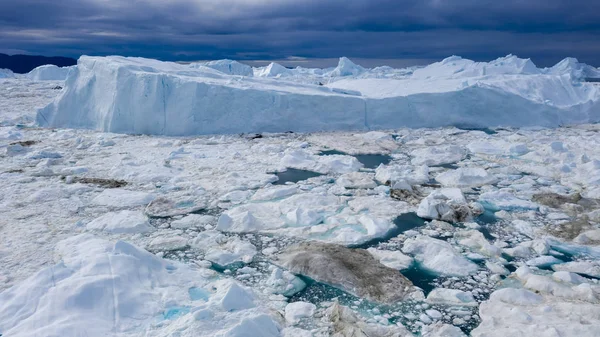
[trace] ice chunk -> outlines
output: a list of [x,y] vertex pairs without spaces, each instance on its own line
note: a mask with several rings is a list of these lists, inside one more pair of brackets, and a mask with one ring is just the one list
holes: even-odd
[[444,172],[438,175],[435,179],[445,186],[452,187],[458,187],[462,188],[471,187],[475,187],[492,184],[496,181],[495,177],[489,175],[485,169],[481,168],[457,168],[459,169]]
[[248,76],[253,76],[253,69],[249,66],[233,60],[224,59],[222,60],[218,60],[201,63],[193,63],[189,66],[193,68],[198,68],[202,66],[208,67],[219,71],[223,73],[231,75]]
[[562,264],[553,265],[552,269],[556,271],[565,271],[587,275],[598,278],[600,278],[600,264],[596,261],[573,261]]
[[254,307],[254,297],[250,292],[235,282],[230,280],[222,280],[217,283],[217,291],[214,295],[214,297],[220,304],[225,311],[237,311]]
[[542,256],[528,260],[526,263],[528,266],[543,267],[549,267],[556,264],[564,263],[565,262],[555,257],[546,255],[547,256]]
[[489,300],[481,304],[479,308],[479,314],[482,323],[470,333],[473,337],[532,336],[536,335],[543,336],[592,336],[597,333],[600,322],[600,318],[597,313],[597,306],[596,302],[566,300],[550,295],[543,295],[522,289],[504,288],[492,293]]
[[25,76],[30,79],[36,81],[63,81],[68,77],[69,72],[75,68],[75,66],[63,67],[59,67],[55,65],[42,65],[32,70],[27,74]]
[[422,330],[422,336],[433,337],[466,337],[466,336],[461,329],[452,325],[439,322],[430,325],[424,326]]
[[[133,245],[120,241],[113,243],[84,234],[69,238],[58,243],[55,252],[61,262],[45,268],[11,288],[0,293],[0,327],[2,335],[15,337],[46,336],[71,336],[81,333],[90,337],[114,336],[128,336],[133,332],[151,336],[174,336],[176,331],[189,336],[223,336],[229,330],[258,314],[248,293],[238,285],[216,283],[217,294],[211,295],[207,310],[212,312],[218,325],[205,321],[190,321],[189,309],[184,305],[188,303],[188,290],[190,285],[204,286],[208,282],[202,272],[185,264],[163,260]],[[267,315],[257,322],[258,327],[247,327],[246,332],[253,336],[278,336],[277,327]],[[243,310],[249,308],[243,315],[224,314],[224,309]],[[162,312],[171,319],[158,325],[156,320]],[[260,334],[271,329],[273,334]],[[231,336],[248,336],[241,334]]]
[[123,210],[119,212],[109,212],[93,220],[86,225],[87,230],[94,230],[103,231],[111,233],[143,233],[151,231],[153,229],[150,225],[147,218],[142,212],[136,211]]
[[279,77],[292,76],[294,72],[277,63],[273,62],[265,67],[256,69],[255,76],[260,77]]
[[530,291],[523,289],[507,288],[503,288],[505,289],[500,289],[494,292],[490,297],[491,300],[500,301],[506,303],[518,305],[533,305],[541,303],[543,300],[542,296],[536,294]]
[[539,205],[533,202],[525,200],[515,197],[512,193],[505,191],[495,191],[491,192],[487,192],[480,195],[479,200],[482,203],[487,207],[495,211],[501,210],[505,210],[509,211],[514,210],[537,210],[539,207]]
[[344,174],[337,179],[336,183],[346,188],[351,189],[371,189],[377,187],[377,185],[370,175],[366,173],[362,172],[354,172],[350,173]]
[[209,230],[200,233],[192,242],[191,245],[205,253],[205,259],[224,267],[237,262],[250,263],[257,252],[256,247],[252,244],[235,237],[228,237],[217,231]]
[[423,265],[423,267],[433,272],[444,275],[459,276],[466,276],[478,270],[478,266],[455,251],[451,245],[447,242],[429,237],[425,236],[418,236],[406,240],[402,249],[403,253],[414,255],[415,260]]
[[273,186],[273,185],[259,190],[250,198],[254,201],[269,201],[277,199],[281,199],[295,194],[299,191],[296,186]]
[[134,206],[146,205],[151,202],[155,198],[153,194],[143,192],[119,189],[106,189],[92,200],[91,203],[95,205],[112,207],[117,208],[136,207]]
[[16,76],[11,69],[0,68],[0,79],[11,78],[15,78]]
[[294,302],[288,304],[285,308],[285,317],[286,321],[292,324],[298,323],[301,319],[308,318],[312,317],[315,313],[316,307],[314,304],[305,302]]
[[472,216],[472,212],[463,195],[460,189],[456,188],[442,188],[444,189],[435,190],[420,202],[417,211],[417,216],[427,219],[433,219],[454,222],[461,222],[469,220]]
[[272,289],[274,293],[283,295],[289,297],[302,290],[306,287],[306,283],[288,271],[285,271],[279,268],[274,268],[269,278],[267,279],[266,284]]
[[366,70],[362,67],[355,64],[346,57],[341,57],[336,68],[335,68],[330,72],[325,74],[332,77],[355,76],[359,75]]
[[401,270],[410,268],[413,262],[413,258],[409,256],[405,255],[399,251],[394,251],[382,250],[374,248],[368,248],[367,251],[373,255],[382,264],[386,266],[394,269]]
[[280,335],[278,326],[271,317],[265,314],[260,315],[243,319],[238,325],[234,327],[225,334],[224,337],[247,337],[251,336],[272,337],[279,337]]
[[155,238],[148,244],[147,249],[151,251],[172,251],[179,250],[183,249],[188,246],[188,241],[186,238],[179,236],[167,236],[165,237],[161,236]]
[[470,292],[465,292],[460,290],[443,288],[435,288],[427,295],[426,301],[431,304],[441,305],[458,306],[464,306],[468,307],[477,306],[477,302],[475,300],[473,296]]
[[411,162],[414,165],[421,165],[434,166],[455,163],[460,161],[465,158],[466,152],[464,148],[454,145],[443,145],[441,146],[432,146],[415,150],[411,152],[412,159]]
[[170,227],[176,229],[202,228],[203,228],[209,225],[216,223],[217,219],[213,216],[209,215],[190,214],[180,219],[171,222]]

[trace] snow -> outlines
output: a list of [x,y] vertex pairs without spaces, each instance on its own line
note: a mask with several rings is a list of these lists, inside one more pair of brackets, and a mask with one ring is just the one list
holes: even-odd
[[42,65],[32,70],[27,74],[25,76],[30,79],[36,81],[64,81],[67,77],[70,71],[74,69],[76,66],[64,67],[60,67],[53,65]]
[[453,247],[447,242],[429,237],[423,236],[409,239],[405,241],[402,251],[406,254],[414,255],[415,260],[423,265],[423,267],[431,271],[442,275],[459,276],[465,276],[477,271],[478,266],[455,251]]
[[[212,62],[216,70],[206,66],[193,66],[138,58],[82,56],[69,74],[64,89],[53,103],[38,112],[37,121],[41,126],[95,129],[108,132],[180,136],[204,134],[344,130],[372,130],[397,127],[435,127],[453,125],[465,125],[481,127],[506,126],[556,126],[564,124],[600,121],[600,89],[590,83],[573,82],[568,75],[546,74],[529,61],[510,56],[487,63],[451,58],[414,71],[412,76],[401,79],[363,78],[364,70],[343,57],[328,78],[343,78],[324,86],[315,84],[320,78],[273,63],[266,67],[254,70],[254,77],[230,60]],[[240,71],[249,75],[239,76]]]

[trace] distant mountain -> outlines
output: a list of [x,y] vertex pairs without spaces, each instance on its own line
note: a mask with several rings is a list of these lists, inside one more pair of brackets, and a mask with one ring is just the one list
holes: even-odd
[[0,69],[6,68],[11,70],[15,73],[26,73],[41,65],[52,64],[60,67],[69,66],[77,64],[77,60],[72,58],[64,57],[52,57],[29,55],[8,55],[0,53]]

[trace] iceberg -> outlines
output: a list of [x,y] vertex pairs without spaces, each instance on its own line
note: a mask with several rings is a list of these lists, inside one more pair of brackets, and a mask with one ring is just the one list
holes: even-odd
[[25,76],[30,79],[36,81],[62,81],[66,80],[68,74],[75,66],[65,67],[60,67],[53,65],[42,65],[32,70],[27,74]]
[[40,126],[90,129],[118,133],[182,136],[209,134],[334,131],[343,130],[372,130],[405,127],[439,127],[465,124],[471,127],[524,126],[555,127],[566,124],[600,122],[600,88],[593,83],[579,82],[563,72],[538,69],[531,61],[510,56],[486,63],[453,57],[417,70],[403,77],[383,78],[343,58],[334,70],[320,74],[299,69],[288,69],[274,62],[266,67],[253,69],[254,76],[243,66],[228,60],[215,61],[195,66],[140,58],[83,56],[68,74],[64,89],[53,103],[38,111],[37,121]]
[[0,68],[0,79],[13,78],[14,78],[17,76],[9,69]]

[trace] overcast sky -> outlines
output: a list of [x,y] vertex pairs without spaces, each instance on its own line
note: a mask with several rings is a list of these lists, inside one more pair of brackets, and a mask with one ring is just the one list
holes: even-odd
[[0,0],[0,52],[36,54],[51,56],[107,55],[112,54],[149,57],[167,60],[200,60],[226,58],[242,60],[262,60],[310,58],[329,59],[346,56],[372,63],[418,64],[440,59],[454,54],[477,60],[490,60],[510,53],[533,60],[538,66],[550,66],[566,56],[577,57],[580,61],[600,66],[600,0],[299,0]]

